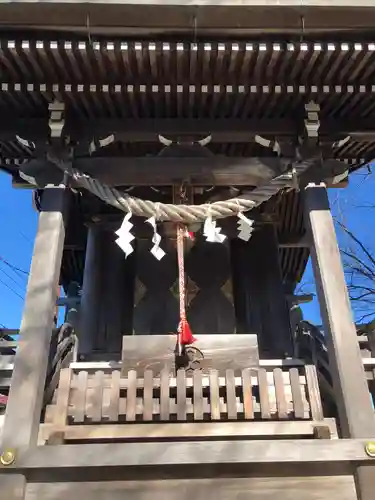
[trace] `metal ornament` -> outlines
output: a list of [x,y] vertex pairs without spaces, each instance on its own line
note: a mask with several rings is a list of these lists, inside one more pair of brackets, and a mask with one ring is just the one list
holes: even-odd
[[125,216],[122,224],[120,228],[115,233],[119,238],[115,241],[118,246],[123,250],[125,254],[126,259],[130,254],[134,252],[131,242],[136,238],[132,235],[130,231],[134,225],[129,221],[132,216],[132,212],[128,212]]
[[252,232],[254,231],[254,221],[246,217],[243,213],[239,212],[237,216],[238,216],[238,229],[239,233],[238,234],[238,238],[246,242],[250,240]]
[[366,454],[372,458],[375,458],[375,442],[373,441],[371,442],[367,442],[365,446],[365,448]]
[[15,460],[15,451],[11,449],[8,449],[3,452],[0,457],[0,463],[4,466],[9,466],[13,464]]
[[151,225],[154,231],[153,237],[152,238],[152,242],[154,245],[150,251],[155,258],[160,261],[166,254],[162,248],[160,248],[161,238],[157,231],[157,225],[155,216],[152,216],[152,217],[146,220],[145,222]]

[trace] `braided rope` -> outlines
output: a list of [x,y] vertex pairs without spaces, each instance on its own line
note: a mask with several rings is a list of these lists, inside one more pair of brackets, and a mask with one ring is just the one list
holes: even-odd
[[184,259],[184,229],[182,225],[178,225],[177,230],[177,255],[178,259],[179,281],[179,296],[180,318],[180,322],[186,321],[186,310],[185,301],[186,303],[185,294],[185,282]]
[[[106,203],[125,212],[131,211],[134,215],[148,218],[154,216],[160,221],[166,221],[190,223],[201,222],[205,220],[209,213],[214,220],[236,215],[240,212],[248,211],[258,206],[269,199],[283,189],[293,186],[293,176],[290,170],[272,179],[267,183],[242,196],[224,201],[218,201],[211,204],[193,205],[179,205],[158,203],[134,197],[106,185],[94,178],[77,170],[59,158],[51,157],[49,159],[59,168],[70,175],[80,186],[86,189]],[[293,166],[297,179],[317,161],[317,157],[313,157],[301,162],[296,162]]]

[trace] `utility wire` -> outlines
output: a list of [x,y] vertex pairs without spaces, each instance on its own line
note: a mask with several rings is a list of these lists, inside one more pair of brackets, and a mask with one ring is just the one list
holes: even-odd
[[26,271],[10,263],[5,259],[1,256],[0,257],[0,261],[2,262],[13,270],[16,271],[17,271],[25,275],[29,275],[30,274]]
[[0,266],[0,272],[2,273],[10,279],[13,283],[19,287],[22,287],[22,285],[18,282],[8,273],[3,269]]
[[[19,279],[23,287],[24,285],[25,287],[25,282],[27,282],[27,275],[26,275],[16,269],[18,269],[17,267],[15,270],[13,266],[6,263],[0,259],[0,267],[2,263],[3,264],[13,273],[14,273],[14,275],[13,280],[15,276],[16,277]],[[1,266],[0,268],[1,270]]]
[[24,239],[26,241],[32,246],[33,244],[31,240],[21,231],[19,231],[20,234]]
[[22,296],[9,285],[7,283],[0,279],[0,283],[4,285],[7,288],[21,299],[24,300],[24,297]]

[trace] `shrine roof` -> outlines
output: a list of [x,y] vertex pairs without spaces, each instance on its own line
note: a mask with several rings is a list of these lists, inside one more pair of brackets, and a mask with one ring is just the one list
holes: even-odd
[[132,35],[166,35],[191,33],[193,29],[201,33],[223,36],[237,34],[243,35],[271,33],[300,34],[302,28],[305,34],[329,32],[330,37],[334,31],[372,30],[375,19],[374,4],[372,0],[360,0],[354,3],[346,0],[184,0],[87,0],[83,2],[74,0],[47,0],[31,2],[27,0],[0,1],[0,16],[4,27],[25,29],[70,31],[79,34],[127,36]]
[[[101,3],[56,3],[47,1],[36,5],[20,2],[0,3],[3,28],[0,32],[0,122],[1,168],[11,174],[18,183],[18,166],[40,157],[50,134],[48,104],[54,101],[65,102],[64,132],[75,145],[75,156],[83,161],[105,159],[105,168],[119,171],[119,160],[159,155],[163,147],[158,135],[203,137],[211,133],[211,141],[206,147],[209,152],[234,159],[268,158],[278,156],[254,140],[255,135],[290,146],[305,130],[305,103],[313,101],[320,106],[319,136],[323,157],[341,160],[352,170],[372,160],[375,155],[375,38],[370,37],[375,21],[375,9],[310,10],[297,8],[290,1],[287,10],[258,8],[228,12],[225,5],[211,10],[215,2],[206,2],[195,18],[191,1],[170,10],[164,5],[152,6],[154,15],[144,15],[149,7],[120,2],[105,9]],[[299,194],[288,194],[278,204],[279,234],[300,236],[303,231]],[[64,252],[63,274],[65,282],[82,279],[84,242],[72,233]],[[307,248],[279,248],[284,280],[295,281],[300,278],[308,258]],[[90,148],[91,143],[110,136],[114,138],[103,147]],[[252,2],[239,2],[248,7]]]
[[323,142],[335,141],[333,147],[324,149],[325,155],[343,160],[354,166],[373,158],[375,151],[374,117],[375,113],[375,42],[367,41],[288,41],[233,40],[215,41],[168,41],[154,40],[66,38],[46,36],[19,38],[0,38],[0,67],[1,71],[0,94],[0,133],[3,166],[14,172],[13,165],[33,157],[33,150],[15,140],[16,135],[37,142],[48,136],[48,103],[55,99],[65,102],[66,133],[78,142],[91,141],[93,133],[101,137],[114,133],[115,143],[100,153],[110,156],[139,156],[158,153],[162,147],[157,138],[159,133],[203,134],[214,133],[208,148],[214,153],[229,156],[269,156],[268,152],[252,140],[255,134],[288,142],[292,141],[304,128],[304,104],[312,100],[320,105],[320,135]]

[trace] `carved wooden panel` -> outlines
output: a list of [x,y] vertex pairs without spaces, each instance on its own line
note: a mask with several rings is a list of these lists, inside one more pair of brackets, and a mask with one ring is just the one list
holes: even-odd
[[179,318],[178,305],[178,301],[171,291],[171,289],[178,276],[176,249],[172,240],[163,240],[162,248],[168,254],[159,261],[149,252],[153,242],[145,240],[139,240],[137,245],[136,254],[136,270],[135,297],[133,321],[133,333],[137,335],[156,335],[172,333],[176,331]]
[[185,267],[188,278],[188,317],[192,330],[198,334],[221,333],[235,333],[235,314],[233,300],[231,267],[229,246],[227,242],[222,244],[207,243],[203,237],[199,237],[187,255]]
[[[197,341],[192,347],[202,353],[200,365],[195,368],[201,368],[206,374],[211,367],[220,371],[228,369],[241,369],[259,365],[259,359],[256,335],[243,334],[245,335],[196,335]],[[154,374],[160,373],[164,368],[168,371],[175,371],[175,357],[176,335],[161,335],[159,336],[125,336],[123,340],[122,363],[122,373],[127,373],[128,370],[136,370],[139,375],[148,370],[153,370]]]
[[[185,264],[187,296],[187,313],[193,332],[197,334],[228,333],[235,333],[235,316],[233,299],[229,245],[208,243],[203,238],[198,236],[193,245],[189,245],[185,252]],[[140,335],[151,334],[168,334],[176,331],[179,319],[178,282],[178,272],[175,240],[163,240],[162,247],[167,254],[161,261],[157,261],[150,252],[151,243],[147,241],[139,241],[137,247],[134,315],[133,332]]]

